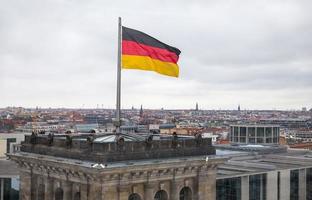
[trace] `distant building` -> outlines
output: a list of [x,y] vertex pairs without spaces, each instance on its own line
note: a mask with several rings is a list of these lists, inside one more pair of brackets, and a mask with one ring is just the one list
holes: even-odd
[[143,112],[143,106],[141,105],[140,109],[140,113],[139,114],[142,119],[144,113]]
[[231,149],[225,148],[221,150],[216,149],[218,155],[218,152],[231,157],[226,163],[218,167],[216,186],[216,200],[312,200],[312,165],[311,152],[303,150],[288,150],[278,147],[272,147],[257,145],[245,145],[245,147],[229,148]]
[[231,125],[230,128],[229,139],[231,143],[244,144],[278,144],[279,142],[280,129],[279,126],[275,125],[248,125],[241,124],[237,125]]
[[102,125],[107,123],[111,123],[113,121],[107,117],[107,116],[99,114],[88,114],[84,116],[84,119],[85,123],[92,124],[100,124]]

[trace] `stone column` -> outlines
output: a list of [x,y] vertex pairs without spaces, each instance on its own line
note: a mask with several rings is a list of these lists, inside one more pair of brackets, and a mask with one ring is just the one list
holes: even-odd
[[267,200],[273,200],[278,198],[278,178],[277,171],[270,171],[272,172],[268,172],[266,178],[267,176],[266,186],[266,190]]
[[72,198],[72,183],[69,181],[64,181],[62,185],[63,185],[64,196],[64,200],[71,200]]
[[212,200],[216,199],[216,174],[217,172],[216,167],[212,166],[214,167],[210,167],[208,171],[208,175],[207,186],[208,187],[207,189],[208,195],[207,193],[208,198],[206,199],[214,199]]
[[88,188],[87,184],[81,184],[80,187],[80,194],[81,200],[87,200],[88,198]]
[[306,169],[300,169],[299,172],[299,200],[306,200]]
[[208,179],[208,175],[206,171],[202,169],[200,169],[198,173],[198,185],[197,183],[198,192],[197,190],[198,200],[206,200],[210,199],[208,197],[208,187],[209,183],[208,185],[209,180]]
[[38,175],[35,175],[33,172],[31,175],[31,199],[33,200],[37,200],[38,192]]
[[102,186],[102,192],[103,190],[102,196],[102,200],[118,200],[118,193],[117,186],[104,186],[106,185]]
[[284,170],[280,171],[280,199],[283,200],[289,200],[290,198],[290,171],[288,170]]
[[24,171],[20,171],[20,199],[23,200],[31,200],[31,173],[29,172]]
[[242,177],[241,178],[241,200],[249,200],[249,176],[244,176]]
[[145,200],[153,200],[154,198],[155,193],[156,189],[156,185],[157,187],[156,183],[148,183],[144,185],[144,192]]
[[45,195],[45,200],[53,200],[53,194],[54,190],[53,185],[53,179],[48,177],[45,177],[44,182],[45,188],[44,197]]
[[88,194],[89,194],[88,196],[88,200],[101,200],[102,192],[101,184],[97,182],[89,182],[89,190]]
[[120,185],[119,188],[119,200],[128,200],[130,194],[129,189],[129,187],[127,186]]
[[170,194],[171,192],[171,198],[169,199],[174,200],[179,200],[179,191],[178,189],[180,188],[178,188],[181,182],[177,180],[175,180],[175,179],[171,181],[170,192],[171,190]]

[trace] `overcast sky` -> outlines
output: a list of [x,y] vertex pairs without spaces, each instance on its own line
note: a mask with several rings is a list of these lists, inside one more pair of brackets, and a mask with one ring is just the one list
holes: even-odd
[[123,25],[140,30],[153,36],[166,43],[179,48],[182,52],[179,59],[180,75],[178,79],[157,74],[153,72],[134,70],[122,70],[122,108],[139,107],[142,103],[144,108],[194,108],[197,101],[201,109],[235,109],[239,103],[243,109],[298,109],[312,106],[312,0],[259,0],[255,1],[245,0],[200,0],[196,1],[184,0],[166,0],[149,1],[133,0],[129,1],[77,0],[0,0],[0,107],[13,106],[36,107],[59,107],[92,108],[97,107],[114,108],[116,92],[117,28],[118,15],[123,18]]

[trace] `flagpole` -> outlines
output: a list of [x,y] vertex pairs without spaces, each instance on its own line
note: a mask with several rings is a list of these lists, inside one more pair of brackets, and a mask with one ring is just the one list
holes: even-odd
[[118,50],[117,67],[117,90],[116,107],[116,134],[118,134],[120,133],[121,119],[120,113],[121,97],[121,36],[122,26],[121,21],[121,17],[119,17],[118,20]]

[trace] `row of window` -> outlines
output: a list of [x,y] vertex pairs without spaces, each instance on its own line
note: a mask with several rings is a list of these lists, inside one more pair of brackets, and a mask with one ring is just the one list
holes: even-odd
[[256,127],[247,127],[249,128],[243,127],[231,127],[231,135],[236,136],[247,136],[247,132],[249,137],[255,137],[256,135],[259,137],[265,137],[263,136],[270,137],[277,137],[279,134],[279,128],[277,127],[268,128],[260,127],[254,128]]
[[[241,177],[234,177],[236,178],[221,179],[216,181],[216,200],[241,200]],[[266,200],[267,194],[266,188],[267,183],[267,179],[266,174],[258,174],[249,176],[249,200]],[[299,200],[300,189],[299,184],[299,179],[300,173],[299,169],[295,170],[290,170],[290,181],[289,179],[290,186],[290,200]],[[312,168],[308,168],[306,171],[306,200],[312,200]],[[279,171],[277,174],[277,200],[281,200],[281,174]]]
[[[190,188],[189,187],[185,187],[183,188],[182,188],[179,194],[179,199],[182,200],[192,200],[192,192]],[[155,200],[168,200],[169,198],[167,192],[164,190],[160,190],[155,194],[154,199]],[[63,200],[64,198],[64,193],[62,189],[63,188],[57,188],[55,192],[55,200]],[[38,189],[38,195],[39,199],[44,199],[44,185],[40,185]],[[128,200],[142,200],[141,196],[140,195],[136,193],[131,193],[133,194],[129,195]],[[80,192],[76,192],[74,196],[74,200],[80,200]]]
[[[278,142],[278,138],[248,138],[248,143],[254,143],[252,144],[259,143],[276,143]],[[233,137],[235,138],[230,138],[230,141],[235,142],[245,143],[247,142],[247,138],[245,137]]]

